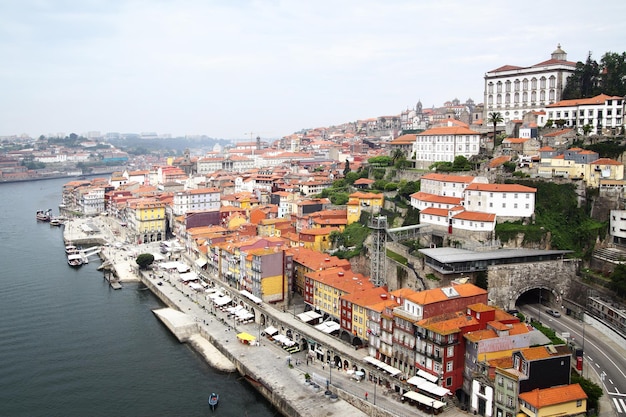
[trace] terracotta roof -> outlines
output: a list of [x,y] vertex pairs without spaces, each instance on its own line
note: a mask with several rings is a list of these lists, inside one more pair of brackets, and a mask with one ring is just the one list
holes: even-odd
[[470,211],[464,211],[460,213],[453,216],[454,219],[482,222],[495,222],[496,218],[496,215],[491,213],[476,212]]
[[432,203],[436,203],[454,205],[460,205],[463,199],[459,197],[454,197],[440,196],[433,194],[422,192],[420,191],[410,195],[410,197],[422,201]]
[[545,407],[574,402],[580,400],[586,400],[587,396],[581,386],[577,383],[575,384],[552,387],[543,389],[537,389],[519,394],[519,398],[534,407],[538,409]]
[[570,128],[566,129],[559,130],[549,133],[542,135],[545,137],[554,137],[563,135],[569,133],[573,132],[573,129],[568,129]]
[[456,126],[449,127],[435,127],[427,130],[418,134],[418,136],[444,135],[480,135],[480,133],[472,130],[466,127]]
[[591,164],[589,165],[623,165],[623,164],[615,160],[614,160],[607,158],[601,158],[589,163]]
[[441,217],[447,217],[449,213],[448,209],[444,209],[436,208],[429,207],[420,211],[420,215],[433,215]]
[[360,178],[354,182],[354,185],[369,185],[374,183],[376,181],[366,178]]
[[605,94],[601,94],[594,97],[588,98],[573,99],[567,100],[562,100],[558,102],[546,106],[547,108],[564,107],[568,107],[584,105],[595,105],[604,104],[608,100],[620,100],[624,98],[616,96],[609,96]]
[[497,72],[513,70],[523,69],[523,67],[511,65],[505,65],[488,72]]
[[471,191],[475,190],[475,191],[498,192],[512,192],[535,193],[537,189],[517,184],[493,184],[475,183],[471,183],[465,190]]
[[503,143],[520,144],[524,143],[530,140],[528,139],[530,138],[507,138],[503,140]]
[[495,168],[511,160],[511,156],[498,156],[500,157],[493,158],[489,163],[489,167],[491,168]]
[[446,182],[469,183],[473,182],[476,178],[474,176],[454,175],[447,174],[429,173],[421,177],[422,181],[424,179],[436,181]]
[[406,135],[402,135],[395,139],[388,143],[391,145],[394,145],[411,144],[416,141],[416,134],[404,134]]
[[553,148],[548,146],[544,146],[537,150],[540,152],[553,152],[556,150]]

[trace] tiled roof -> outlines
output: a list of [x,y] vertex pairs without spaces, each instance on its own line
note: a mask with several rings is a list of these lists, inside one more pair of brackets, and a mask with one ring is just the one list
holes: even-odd
[[418,192],[410,195],[410,197],[421,201],[435,203],[455,205],[461,205],[462,198],[458,197],[454,197],[440,196],[428,193],[422,192]]
[[453,175],[447,174],[429,173],[421,177],[422,181],[424,179],[436,181],[447,182],[466,183],[470,183],[475,180],[475,176]]
[[500,156],[492,159],[489,163],[489,167],[491,168],[495,168],[505,163],[510,161],[512,157],[508,155],[503,155],[505,156]]
[[573,132],[573,129],[568,129],[570,128],[566,129],[559,130],[552,132],[542,135],[545,137],[555,137],[559,136]]
[[519,398],[534,407],[538,409],[549,406],[570,403],[575,401],[587,399],[587,396],[581,386],[577,383],[575,384],[552,387],[543,389],[537,389],[519,394]]
[[535,193],[537,189],[517,184],[493,184],[475,183],[471,183],[465,190],[472,191],[500,192],[512,192]]
[[482,222],[495,222],[496,218],[496,214],[488,213],[469,211],[464,211],[453,216],[454,219]]
[[623,164],[615,160],[614,160],[607,158],[601,158],[589,163],[591,164],[589,165],[623,165]]
[[418,136],[446,135],[480,135],[480,133],[472,130],[466,127],[457,126],[449,127],[435,127],[427,130],[418,134]]
[[429,207],[420,211],[421,216],[422,215],[432,215],[442,217],[447,217],[449,212],[448,213],[448,209],[442,209]]
[[564,107],[568,107],[584,105],[595,105],[604,104],[608,100],[620,100],[624,98],[616,96],[609,96],[605,94],[601,94],[595,97],[587,98],[574,99],[566,100],[562,100],[558,102],[546,106],[547,108]]

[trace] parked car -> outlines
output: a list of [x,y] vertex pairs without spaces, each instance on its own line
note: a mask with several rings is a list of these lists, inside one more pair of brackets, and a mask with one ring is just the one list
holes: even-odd
[[547,313],[552,316],[555,317],[561,317],[561,315],[559,311],[551,309],[547,309],[546,312]]

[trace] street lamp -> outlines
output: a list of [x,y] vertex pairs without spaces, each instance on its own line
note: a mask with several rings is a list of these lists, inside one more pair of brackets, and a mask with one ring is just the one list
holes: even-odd
[[371,374],[373,375],[374,383],[374,390],[373,403],[375,406],[376,402],[376,391],[378,383],[378,379],[376,374]]

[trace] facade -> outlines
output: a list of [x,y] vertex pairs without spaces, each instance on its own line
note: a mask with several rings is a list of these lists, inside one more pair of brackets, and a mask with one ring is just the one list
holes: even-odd
[[173,202],[172,206],[174,215],[182,215],[190,211],[210,211],[214,212],[219,211],[221,205],[220,198],[220,190],[217,188],[198,188],[174,193]]
[[566,127],[574,129],[581,134],[585,133],[583,127],[586,126],[591,126],[589,133],[602,134],[620,134],[624,128],[624,118],[625,102],[623,97],[601,94],[591,98],[574,99],[559,101],[550,105],[546,108],[548,120],[564,120]]
[[462,197],[465,189],[470,183],[477,182],[488,182],[486,178],[469,176],[432,173],[421,176],[421,184],[420,191],[424,193],[448,197]]
[[427,130],[417,135],[413,147],[413,152],[415,156],[416,168],[426,169],[435,162],[453,162],[457,156],[463,156],[469,159],[480,152],[480,133],[472,130],[466,127],[450,126],[436,127]]
[[574,73],[576,66],[576,62],[567,61],[567,53],[558,45],[556,50],[552,53],[550,59],[528,67],[505,65],[496,69],[486,72],[484,78],[484,101],[485,105],[483,119],[487,120],[491,112],[500,112],[506,123],[515,119],[521,119],[524,114],[532,111],[543,110],[549,105],[560,101],[568,77]]
[[165,240],[166,226],[165,203],[155,199],[146,198],[130,202],[127,209],[129,211],[126,216],[129,229],[133,230],[139,243],[151,242]]
[[473,183],[466,188],[464,198],[464,206],[466,210],[494,214],[500,217],[513,218],[525,218],[530,217],[534,214],[536,189],[516,184],[485,184]]
[[581,416],[586,415],[587,407],[587,395],[579,384],[569,384],[571,385],[558,386],[542,389],[537,389],[530,392],[526,392],[519,395],[520,414],[530,417],[573,416]]

